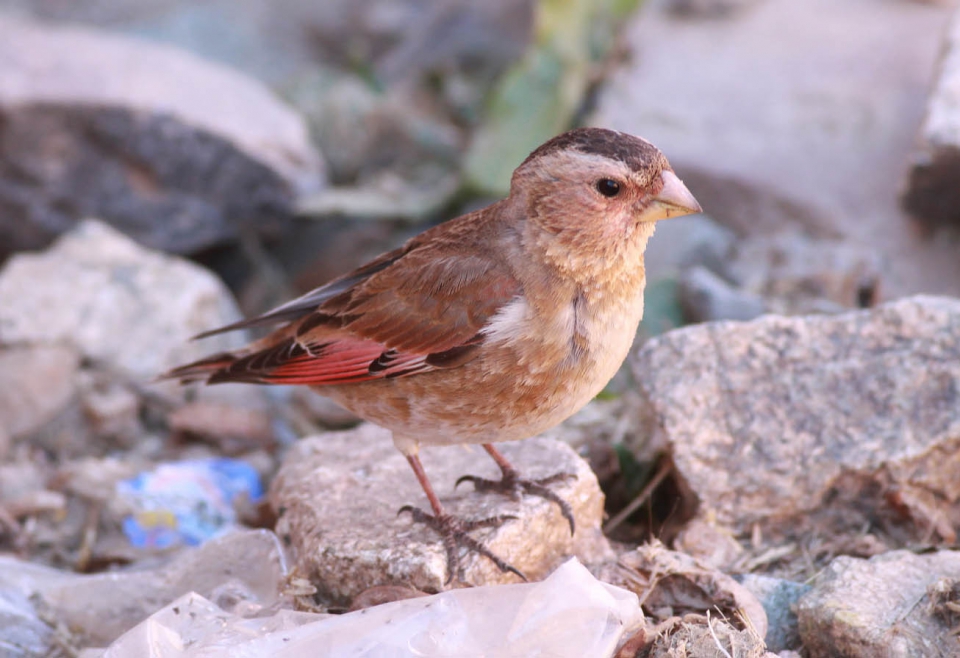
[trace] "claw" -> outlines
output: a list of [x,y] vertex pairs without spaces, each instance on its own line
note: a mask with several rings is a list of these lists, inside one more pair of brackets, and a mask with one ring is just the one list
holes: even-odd
[[523,494],[537,496],[555,503],[560,509],[562,516],[568,521],[572,536],[575,532],[575,521],[572,508],[569,503],[561,498],[545,485],[577,478],[574,474],[566,473],[558,473],[544,478],[534,479],[521,478],[517,472],[513,469],[504,471],[503,477],[499,480],[493,480],[471,475],[460,476],[455,484],[455,488],[463,482],[472,482],[477,492],[488,492],[492,491],[510,496],[513,500],[519,500]]
[[444,583],[446,585],[452,582],[454,572],[460,580],[465,579],[458,548],[463,547],[485,557],[495,564],[501,572],[513,573],[526,582],[526,576],[520,571],[488,549],[485,544],[466,534],[479,528],[496,527],[509,520],[517,520],[516,516],[505,514],[478,520],[466,521],[450,515],[435,516],[410,505],[404,505],[398,512],[398,516],[403,513],[410,513],[413,521],[427,525],[440,535],[447,557],[447,577]]

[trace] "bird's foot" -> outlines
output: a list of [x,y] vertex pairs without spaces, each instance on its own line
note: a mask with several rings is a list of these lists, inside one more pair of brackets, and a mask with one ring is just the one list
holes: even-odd
[[499,480],[493,480],[471,475],[466,475],[459,478],[454,486],[459,486],[462,482],[470,481],[478,492],[496,492],[510,497],[515,500],[520,500],[524,494],[541,497],[554,503],[560,508],[561,513],[570,525],[572,535],[575,531],[575,522],[571,505],[550,489],[547,485],[576,479],[576,475],[569,473],[558,473],[547,477],[536,479],[522,478],[514,468],[503,469],[503,477]]
[[511,572],[525,581],[528,580],[524,574],[494,553],[482,542],[470,536],[468,532],[481,528],[496,527],[507,521],[517,519],[512,515],[499,515],[484,519],[469,521],[447,514],[433,515],[413,506],[404,505],[397,514],[410,513],[414,522],[427,525],[440,535],[447,557],[447,578],[444,584],[450,584],[455,572],[458,579],[464,580],[463,567],[460,561],[460,548],[480,554],[495,564],[502,573]]

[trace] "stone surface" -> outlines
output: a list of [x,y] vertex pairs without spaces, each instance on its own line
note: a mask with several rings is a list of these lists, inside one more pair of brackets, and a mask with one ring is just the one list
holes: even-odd
[[792,315],[821,312],[835,312],[851,308],[873,307],[886,292],[884,285],[886,268],[879,255],[867,245],[840,240],[814,238],[800,231],[785,230],[773,235],[754,235],[739,241],[725,271],[729,279],[735,281],[748,293],[761,296],[767,303],[768,311]]
[[[77,385],[75,378],[80,365],[80,356],[76,350],[64,345],[29,345],[4,347],[0,343],[0,427],[13,438],[31,433],[37,430],[68,406],[76,395]],[[0,273],[0,286],[3,279]]]
[[5,74],[0,78],[0,232],[0,257],[13,251],[40,247],[81,219],[97,215],[147,246],[178,252],[193,252],[237,237],[241,230],[272,230],[291,210],[295,195],[320,189],[323,178],[320,159],[310,144],[303,120],[258,82],[175,49],[80,28],[54,27],[0,17],[0,56]]
[[[277,533],[293,547],[298,572],[317,586],[319,600],[342,605],[364,590],[377,585],[407,584],[425,591],[441,591],[446,579],[446,555],[436,533],[424,526],[411,523],[409,516],[396,514],[403,504],[430,508],[405,458],[394,447],[388,431],[367,423],[353,430],[325,434],[301,440],[290,449],[271,487],[270,502],[279,517]],[[449,513],[470,519],[509,514],[519,517],[493,529],[473,532],[494,552],[533,579],[541,579],[572,554],[588,564],[609,555],[609,546],[599,530],[604,501],[593,474],[567,445],[540,438],[502,445],[503,454],[527,477],[542,477],[559,472],[576,473],[576,480],[550,487],[573,507],[577,530],[573,537],[557,506],[540,498],[526,497],[519,503],[497,494],[478,494],[467,483],[454,493],[452,484],[463,474],[498,477],[500,472],[480,447],[423,450],[421,457],[427,474]],[[465,581],[475,585],[520,582],[516,575],[500,573],[487,559],[472,555],[465,557]]]
[[766,316],[750,323],[717,322],[673,331],[649,342],[629,360],[641,394],[639,437],[670,446],[679,479],[698,501],[700,516],[749,535],[753,527],[802,533],[800,520],[816,517],[859,533],[864,524],[885,526],[901,542],[953,541],[960,526],[960,405],[960,299],[918,296],[864,311],[832,316],[786,317]]
[[202,345],[190,342],[190,337],[204,330],[236,320],[239,314],[229,292],[213,274],[192,263],[145,249],[97,220],[84,222],[44,252],[17,254],[0,271],[0,346],[37,345],[65,345],[73,347],[83,358],[96,360],[142,380],[151,380],[166,369],[213,352],[239,346],[242,337],[234,334],[211,339]]
[[691,322],[698,322],[722,320],[751,320],[763,314],[766,306],[763,298],[758,295],[738,289],[726,280],[704,267],[698,266],[684,272],[679,281],[679,297],[685,318]]
[[53,630],[38,617],[32,603],[24,593],[4,586],[0,582],[0,653],[10,658],[30,658],[47,655],[51,649]]
[[764,639],[769,651],[778,652],[786,650],[796,650],[802,646],[798,628],[798,619],[793,607],[801,597],[811,590],[811,585],[757,574],[744,574],[735,578],[760,601],[766,614],[768,622],[768,629]]
[[680,221],[659,222],[650,249],[645,253],[644,262],[647,279],[651,281],[678,276],[681,272],[691,267],[702,266],[721,274],[726,272],[737,242],[737,234],[704,214],[686,216]]
[[800,599],[797,605],[800,632],[805,648],[811,657],[902,658],[921,656],[956,656],[960,650],[960,640],[956,633],[960,619],[957,607],[960,597],[960,552],[948,551],[919,555],[906,551],[895,551],[866,560],[843,556],[836,558],[822,574],[811,591]]
[[880,257],[884,263],[882,289],[887,300],[916,292],[960,295],[960,260],[952,240],[928,240],[913,229],[898,199],[924,109],[924,100],[935,73],[941,35],[948,22],[954,2],[941,4],[855,0],[839,4],[828,0],[765,0],[719,20],[696,19],[671,13],[668,0],[646,2],[625,31],[624,41],[632,52],[625,65],[606,82],[589,122],[642,135],[660,147],[710,215],[744,235],[789,230],[852,243]]
[[960,12],[954,16],[947,33],[937,79],[928,101],[926,115],[920,131],[919,143],[914,154],[903,203],[907,211],[924,220],[960,224],[960,187],[956,184],[960,176]]

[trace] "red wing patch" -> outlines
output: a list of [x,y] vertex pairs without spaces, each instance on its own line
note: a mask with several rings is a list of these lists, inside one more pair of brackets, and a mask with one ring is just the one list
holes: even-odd
[[433,369],[426,361],[426,355],[403,353],[385,349],[384,345],[376,341],[357,339],[342,339],[323,344],[304,345],[290,338],[277,345],[239,359],[210,377],[207,383],[232,382],[243,382],[281,384],[326,385],[354,383],[376,379],[403,376]]

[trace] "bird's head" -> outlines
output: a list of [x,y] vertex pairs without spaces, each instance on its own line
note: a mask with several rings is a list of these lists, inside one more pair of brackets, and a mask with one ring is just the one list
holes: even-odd
[[589,255],[604,261],[628,259],[635,253],[639,259],[656,221],[702,211],[700,205],[675,174],[663,154],[649,142],[631,135],[601,128],[580,128],[557,136],[534,151],[515,171],[512,179],[510,197],[512,202],[520,204],[530,228],[542,234],[541,246],[554,252],[552,260],[573,259]]

